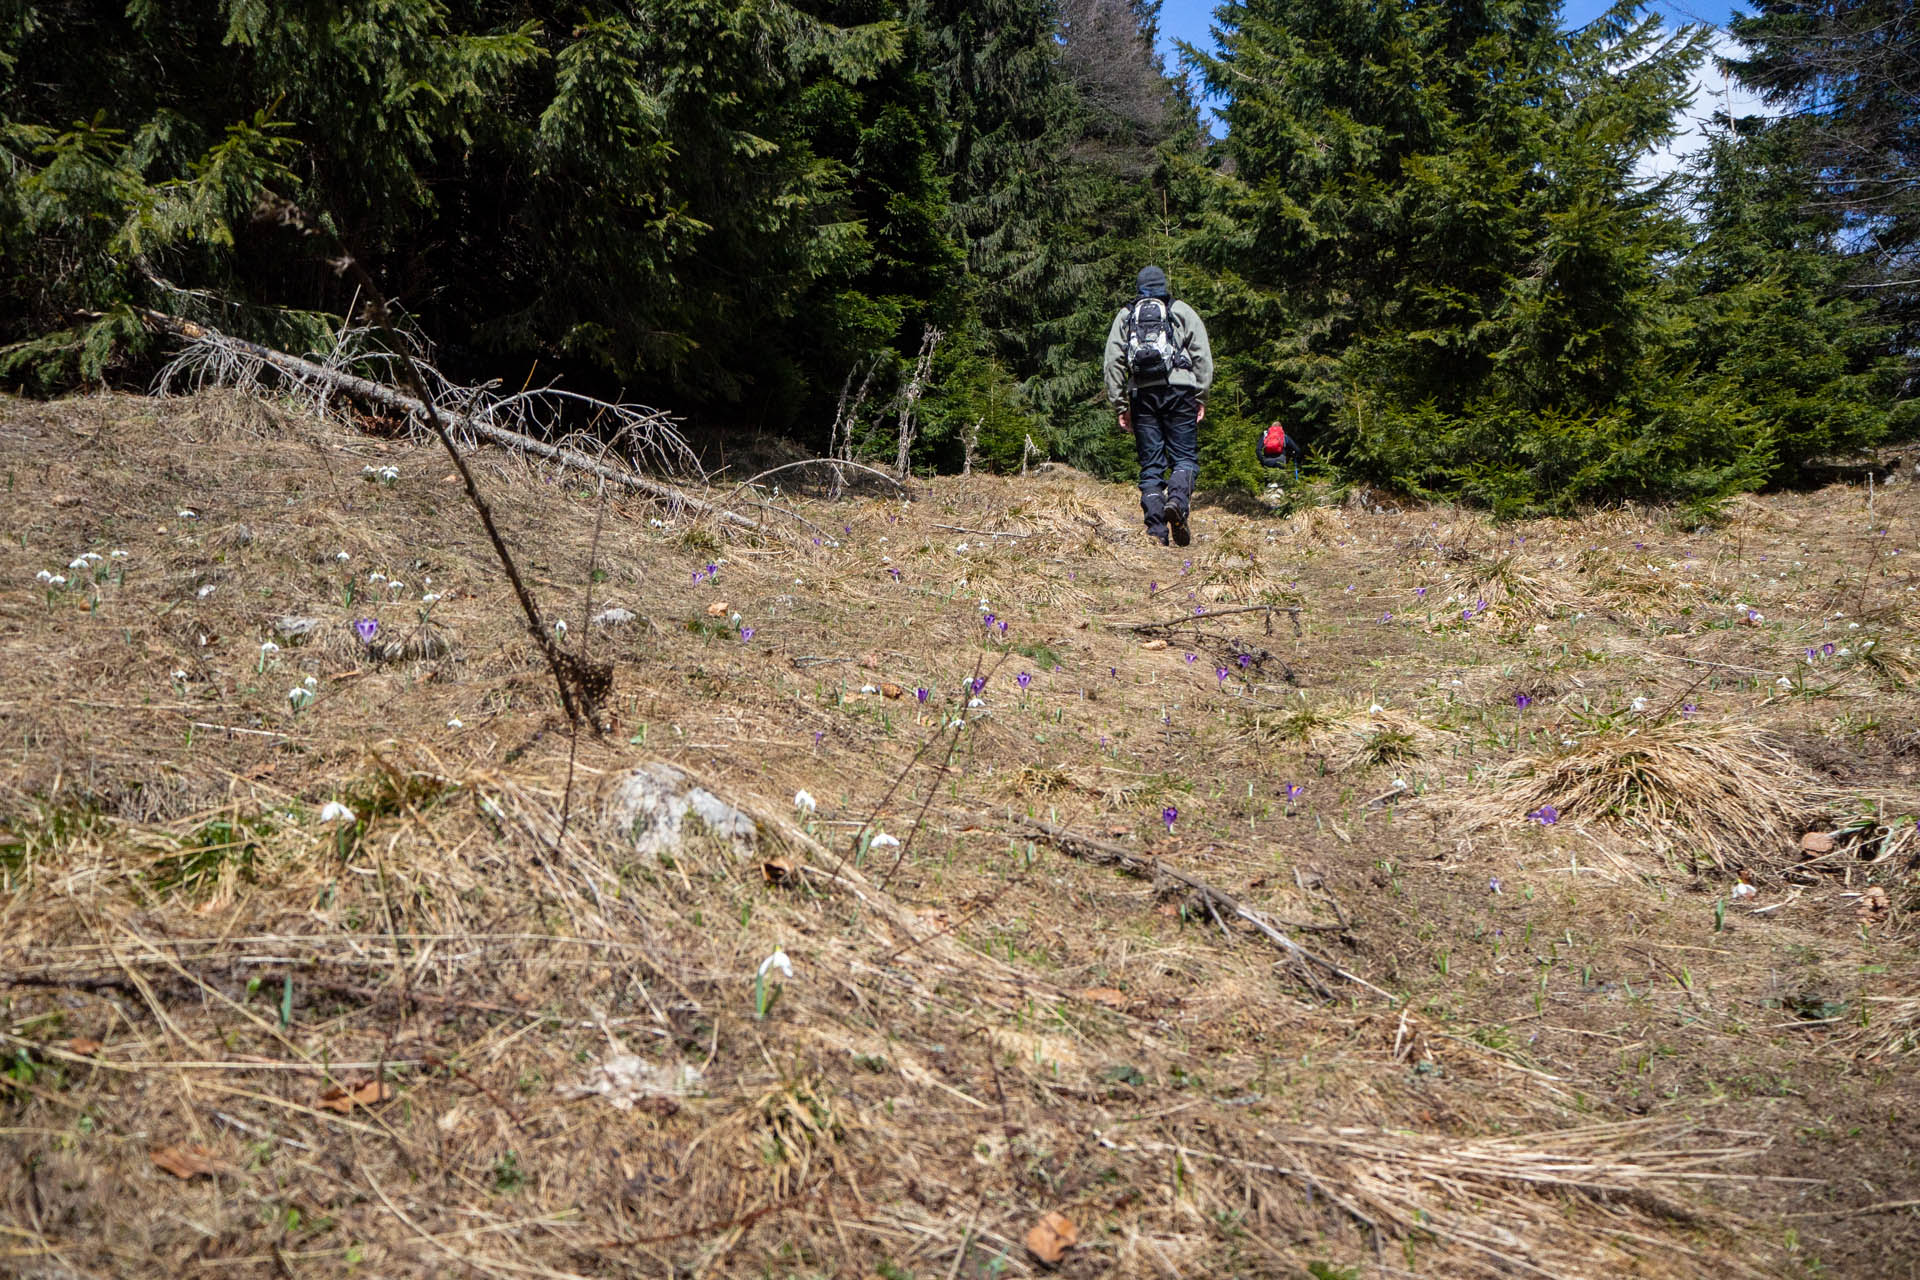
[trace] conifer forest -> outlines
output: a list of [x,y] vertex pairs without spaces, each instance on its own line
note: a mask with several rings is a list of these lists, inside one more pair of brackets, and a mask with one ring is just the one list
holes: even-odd
[[[471,382],[550,383],[657,404],[699,426],[744,427],[892,460],[898,400],[923,364],[912,467],[958,471],[967,439],[986,469],[1016,469],[1030,450],[1109,476],[1132,463],[1099,393],[1100,338],[1141,263],[1159,262],[1212,329],[1221,367],[1201,441],[1208,486],[1253,488],[1252,432],[1278,418],[1333,473],[1515,514],[1642,497],[1709,503],[1910,432],[1920,290],[1920,19],[1900,0],[1763,0],[1733,20],[1727,45],[1624,2],[1574,29],[1553,0],[1246,0],[1217,7],[1215,47],[1158,55],[1158,0],[628,0],[596,6],[498,0],[208,1],[7,0],[0,16],[0,380],[28,393],[147,382],[156,362],[153,311],[296,352],[322,347],[360,296],[337,254],[365,263],[446,371]],[[1676,132],[1695,68],[1719,56],[1767,108],[1713,121],[1710,142],[1657,179],[1640,166]]]

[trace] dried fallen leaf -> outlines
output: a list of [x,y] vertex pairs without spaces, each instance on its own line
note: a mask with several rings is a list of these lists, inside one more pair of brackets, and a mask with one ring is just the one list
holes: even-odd
[[1073,1223],[1061,1214],[1053,1212],[1046,1215],[1027,1232],[1025,1239],[1026,1247],[1038,1260],[1049,1266],[1058,1265],[1066,1250],[1077,1244],[1078,1232]]
[[801,874],[801,865],[797,860],[786,856],[777,856],[768,859],[762,863],[761,869],[767,881],[773,884],[789,884],[797,881]]
[[261,761],[241,772],[240,777],[246,780],[258,780],[272,774],[276,768],[276,763],[272,761]]
[[319,1107],[345,1114],[350,1112],[355,1105],[370,1106],[390,1099],[394,1092],[392,1086],[384,1082],[368,1080],[350,1088],[334,1087],[324,1092],[315,1104]]
[[150,1150],[150,1157],[155,1165],[181,1179],[188,1180],[198,1176],[231,1172],[231,1168],[205,1147],[197,1145],[176,1145]]
[[1833,852],[1836,846],[1835,838],[1830,834],[1821,832],[1809,832],[1801,837],[1800,848],[1804,854],[1819,856]]
[[1140,647],[1144,650],[1165,650],[1168,646],[1167,641],[1163,639],[1153,639],[1144,642]]
[[728,611],[728,603],[724,601],[713,601],[708,604],[706,611],[708,617],[724,617]]
[[66,508],[78,506],[82,503],[83,499],[80,495],[65,493],[57,493],[51,498],[51,502],[54,507]]
[[70,1052],[77,1055],[90,1056],[98,1054],[103,1046],[100,1040],[84,1037],[76,1037],[65,1042],[64,1047]]
[[1117,989],[1109,987],[1093,987],[1078,990],[1077,994],[1085,1000],[1118,1010],[1124,1009],[1127,1003],[1125,994]]
[[1883,886],[1870,886],[1861,894],[1856,906],[1856,916],[1863,921],[1869,921],[1890,910],[1890,900]]
[[883,682],[880,687],[882,695],[889,699],[898,699],[904,694],[901,686],[892,682]]

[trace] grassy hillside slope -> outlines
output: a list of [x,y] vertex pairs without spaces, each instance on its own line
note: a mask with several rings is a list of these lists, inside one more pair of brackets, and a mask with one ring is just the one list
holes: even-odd
[[[1720,528],[1684,530],[1663,510],[1496,527],[1458,510],[1309,506],[1286,518],[1201,508],[1188,550],[1145,545],[1130,492],[1066,472],[917,482],[911,498],[793,498],[765,536],[728,535],[487,449],[474,462],[530,583],[573,649],[616,665],[607,733],[574,737],[439,445],[365,435],[234,395],[0,403],[7,494],[0,595],[0,1272],[28,1275],[916,1276],[1920,1276],[1919,744],[1913,483],[1743,499]],[[1232,913],[1236,901],[1325,962],[1303,961]]]

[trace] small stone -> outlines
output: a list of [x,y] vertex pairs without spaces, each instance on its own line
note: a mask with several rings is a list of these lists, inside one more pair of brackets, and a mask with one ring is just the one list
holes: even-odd
[[1803,854],[1814,856],[1824,855],[1833,852],[1836,847],[1836,841],[1831,834],[1820,832],[1809,832],[1801,838],[1800,849]]
[[316,617],[297,615],[286,615],[275,619],[272,625],[276,635],[282,640],[296,643],[308,637],[323,625],[322,620]]
[[618,606],[608,608],[593,616],[591,621],[594,625],[607,626],[618,626],[633,622],[637,615],[626,609]]

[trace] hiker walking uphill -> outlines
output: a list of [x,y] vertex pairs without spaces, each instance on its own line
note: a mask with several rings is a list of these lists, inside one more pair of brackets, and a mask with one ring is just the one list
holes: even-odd
[[1107,338],[1104,363],[1105,390],[1122,429],[1133,432],[1140,469],[1141,502],[1147,533],[1160,544],[1188,545],[1190,505],[1198,471],[1197,424],[1204,416],[1203,398],[1213,379],[1213,362],[1204,323],[1186,303],[1171,298],[1165,273],[1155,265],[1142,268],[1137,279],[1138,297],[1115,316]]

